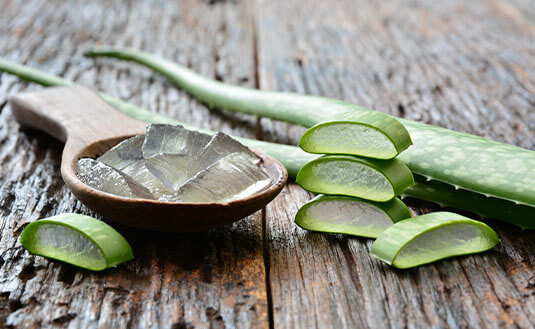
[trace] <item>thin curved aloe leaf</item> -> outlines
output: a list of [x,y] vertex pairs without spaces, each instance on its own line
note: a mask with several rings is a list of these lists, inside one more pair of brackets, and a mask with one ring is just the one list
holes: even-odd
[[[282,162],[286,168],[290,177],[295,178],[300,168],[306,163],[319,157],[318,155],[306,153],[298,147],[287,145],[267,142],[245,138],[237,136],[232,136],[242,143],[252,148],[263,152]],[[160,123],[180,125],[187,129],[195,130],[209,134],[214,134],[215,132],[205,129],[195,127],[183,122],[141,108],[133,104],[121,100],[115,97],[100,92],[99,95],[119,111],[138,120],[148,123]],[[10,61],[0,58],[0,72],[6,72],[14,75],[24,80],[42,85],[47,87],[72,85],[72,82],[54,75]]]
[[[107,56],[136,61],[145,65],[163,74],[179,86],[210,106],[246,113],[276,118],[310,127],[321,122],[325,123],[313,127],[304,135],[299,144],[306,151],[312,153],[349,154],[382,159],[392,159],[412,144],[409,134],[404,126],[395,118],[382,113],[364,109],[360,111],[347,111],[356,106],[326,98],[287,93],[273,92],[268,92],[234,86],[203,77],[188,69],[150,54],[129,49],[103,48],[87,51],[86,56]],[[309,118],[311,113],[316,113],[316,118]],[[338,134],[342,130],[346,133],[342,137]],[[305,106],[308,111],[301,111]]]
[[24,230],[21,236],[21,243],[30,253],[57,260],[90,270],[100,271],[127,261],[133,259],[133,254],[130,246],[124,237],[109,225],[92,217],[71,213],[66,213],[36,221],[29,224]]
[[296,179],[297,183],[306,190],[317,193],[344,195],[362,198],[369,200],[381,202],[387,201],[402,193],[410,186],[414,184],[413,176],[404,163],[396,159],[386,160],[367,159],[348,155],[326,155],[304,165],[299,172]]
[[457,214],[448,212],[436,212],[407,219],[394,224],[378,236],[371,249],[371,256],[397,268],[405,269],[431,263],[445,258],[481,252],[491,249],[499,243],[498,235],[487,225],[481,222],[473,220]]
[[[493,218],[516,224],[526,228],[535,229],[535,223],[534,216],[525,214],[532,214],[535,210],[535,203],[520,205],[514,201],[508,202],[497,195],[485,202],[486,195],[481,191],[485,191],[485,186],[481,185],[478,191],[460,190],[463,196],[468,196],[475,201],[473,203],[465,202],[462,209],[484,214],[480,209],[485,208],[485,205],[496,200],[501,200],[506,210],[486,215]],[[288,170],[289,176],[295,178],[300,168],[305,164],[319,157],[318,155],[306,153],[299,148],[294,146],[272,143],[239,137],[234,137],[244,144],[254,149],[267,153],[282,162]],[[208,130],[197,128],[160,114],[148,111],[137,106],[106,94],[100,93],[102,97],[119,111],[136,119],[149,123],[157,123],[180,124],[189,129],[195,129],[202,132],[213,133]],[[72,82],[36,69],[28,67],[0,58],[0,70],[17,76],[25,80],[45,86],[60,86],[73,84]],[[438,191],[423,199],[446,205],[450,205],[451,197]],[[417,187],[431,186],[435,188],[437,182],[427,176],[430,181],[417,182]],[[409,152],[403,152],[400,157],[407,157],[407,153],[417,153],[412,146]],[[448,191],[454,190],[454,185],[449,185],[446,179],[442,183],[449,186]],[[410,167],[413,172],[418,172],[417,165],[413,163]],[[300,124],[306,125],[307,116],[300,118],[304,121]],[[503,190],[510,189],[511,184],[507,184]],[[412,133],[418,129],[414,128],[408,128]],[[308,125],[314,125],[317,120],[313,120]],[[412,121],[402,121],[407,126]],[[410,164],[414,159],[404,159]],[[418,138],[418,145],[422,144],[421,138]],[[459,202],[455,202],[451,206],[456,207]],[[412,190],[407,190],[406,194],[413,193]],[[287,115],[301,115],[293,113]],[[463,184],[456,187],[463,188]],[[442,131],[446,129],[436,128]],[[429,157],[426,161],[433,159]],[[422,127],[432,127],[426,125]],[[284,117],[279,119],[286,120]]]
[[[462,133],[409,120],[399,119],[409,132],[414,144],[411,148],[400,154],[399,158],[406,163],[413,173],[460,188],[485,195],[535,207],[535,175],[531,175],[531,169],[535,164],[535,152],[473,135]],[[337,100],[288,93],[264,92],[233,86],[225,86],[221,83],[203,77],[190,70],[172,62],[138,50],[121,48],[104,48],[91,50],[87,55],[112,57],[133,61],[146,66],[164,75],[176,84],[201,100],[214,106],[236,111],[268,117],[309,127],[345,115],[351,116],[356,112],[366,112],[370,110]]]
[[319,195],[301,207],[298,211],[295,218],[295,223],[302,228],[307,230],[321,232],[346,234],[371,238],[375,238],[387,228],[396,222],[410,217],[411,213],[405,204],[397,198],[382,203],[347,196]]
[[442,206],[447,206],[472,212],[484,218],[494,218],[514,224],[526,229],[535,229],[535,208],[525,205],[518,205],[512,202],[497,198],[487,197],[483,195],[460,189],[456,189],[450,185],[436,181],[428,181],[420,175],[414,175],[415,180],[415,184],[403,192],[402,197],[412,197],[434,202]]

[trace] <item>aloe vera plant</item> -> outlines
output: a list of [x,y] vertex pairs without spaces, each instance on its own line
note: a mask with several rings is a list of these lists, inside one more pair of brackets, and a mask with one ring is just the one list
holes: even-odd
[[370,253],[372,257],[379,259],[395,267],[404,269],[426,264],[449,257],[476,253],[491,249],[500,242],[495,232],[485,224],[454,213],[446,212],[436,212],[400,221],[391,226],[378,236],[371,249]]
[[[427,176],[414,176],[423,178],[416,180],[416,185],[404,192],[404,196],[412,196],[435,202],[444,205],[448,205],[515,224],[524,228],[535,229],[535,206],[533,202],[521,205],[514,201],[509,201],[512,197],[502,197],[488,198],[482,185],[475,186],[474,191],[462,190],[460,186],[446,181],[440,183]],[[287,169],[290,177],[295,177],[302,166],[318,157],[318,155],[306,153],[297,147],[237,137],[239,141],[252,148],[257,149],[270,155],[282,162]],[[25,80],[45,86],[60,86],[72,84],[72,82],[36,69],[25,66],[0,58],[0,70],[17,76]],[[119,111],[139,120],[149,123],[157,123],[180,124],[187,128],[212,133],[212,132],[194,127],[159,114],[151,112],[101,92],[102,97]],[[533,152],[513,147],[509,147],[513,150],[519,150],[524,153],[529,153],[533,159]],[[427,167],[433,159],[429,156],[423,163],[423,167]],[[412,146],[409,150],[402,153],[399,158],[402,158],[416,146]],[[513,181],[505,187],[504,191],[509,190]],[[436,128],[438,133],[449,130]],[[298,116],[299,113],[288,113],[288,115]],[[492,209],[502,210],[493,213]],[[303,122],[310,119],[302,117]],[[503,145],[492,141],[488,143]],[[490,161],[494,155],[489,153]],[[470,135],[457,133],[463,136],[472,136]],[[409,164],[409,167],[414,173],[414,169]],[[445,164],[438,162],[438,166]],[[500,159],[502,163],[507,161]],[[515,173],[515,177],[521,176]],[[427,192],[431,189],[432,193]],[[487,144],[487,140],[483,139]]]
[[[403,160],[413,172],[428,179],[442,182],[455,187],[484,195],[510,201],[514,203],[535,207],[535,176],[531,174],[531,168],[535,163],[535,152],[473,135],[449,130],[409,120],[399,119],[409,132],[414,145],[399,155],[399,159]],[[259,91],[225,84],[203,77],[184,67],[151,54],[133,49],[117,48],[102,48],[89,51],[88,56],[105,56],[134,61],[150,68],[164,75],[177,85],[208,104],[225,109],[268,117],[310,127],[326,122],[330,122],[370,112],[370,110],[341,101],[325,98],[287,93]]]
[[[289,122],[298,123],[308,126],[314,126],[304,137],[299,146],[312,153],[338,153],[342,151],[347,154],[383,159],[392,159],[412,144],[411,139],[405,127],[396,119],[390,116],[330,99],[311,96],[286,93],[266,92],[227,85],[218,81],[207,79],[185,68],[163,60],[149,54],[137,53],[132,50],[110,50],[92,50],[85,53],[90,56],[110,56],[127,59],[133,59],[163,73],[174,82],[211,107],[215,106],[219,108],[282,119]],[[354,107],[361,111],[348,111]],[[332,149],[332,144],[336,144],[336,149]],[[309,114],[314,112],[315,118]],[[351,138],[358,135],[359,139]],[[308,111],[301,111],[306,107]],[[327,144],[328,139],[333,142]]]
[[114,267],[123,262],[133,259],[133,254],[130,246],[121,234],[104,222],[88,216],[71,213],[65,213],[55,216],[35,221],[29,224],[24,230],[21,236],[21,243],[30,253],[65,262],[76,266],[95,271],[103,270],[110,267]]
[[368,159],[345,155],[327,155],[309,162],[302,167],[297,176],[296,182],[306,190],[317,193],[336,194],[357,197],[373,201],[383,202],[388,201],[405,191],[408,187],[414,184],[413,176],[404,163],[396,159],[388,160],[380,160]]
[[395,198],[387,202],[375,202],[367,200],[345,196],[331,195],[319,195],[302,206],[298,211],[295,218],[295,223],[302,228],[311,231],[346,234],[371,238],[375,238],[387,228],[396,222],[410,217],[411,213],[405,204],[397,198]]

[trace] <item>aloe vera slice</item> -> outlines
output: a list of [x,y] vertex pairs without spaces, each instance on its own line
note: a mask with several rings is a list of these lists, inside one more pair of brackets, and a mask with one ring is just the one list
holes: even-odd
[[400,161],[396,159],[386,160],[365,159],[353,156],[341,155],[326,155],[304,165],[299,172],[296,179],[297,183],[307,190],[316,193],[333,194],[351,196],[381,202],[390,200],[404,191],[410,186],[414,184],[414,179],[409,169]]
[[493,229],[481,222],[473,220],[457,214],[448,212],[436,212],[407,219],[399,222],[386,229],[373,244],[371,250],[371,256],[381,260],[397,268],[410,268],[455,256],[477,253],[491,249],[500,241]]
[[304,133],[300,139],[299,146],[307,152],[311,153],[334,154],[347,154],[367,157],[379,159],[391,159],[410,146],[412,142],[404,126],[397,120],[378,112],[364,111],[360,112],[345,113],[337,116],[330,121],[322,122],[313,126]]
[[362,199],[344,196],[323,195],[319,195],[301,207],[298,211],[295,218],[295,223],[302,228],[307,230],[321,232],[346,234],[371,238],[375,238],[387,228],[394,223],[411,216],[410,212],[406,205],[399,199],[395,198],[387,202],[380,203]]
[[100,271],[127,261],[133,259],[133,254],[130,246],[124,237],[109,225],[97,219],[85,215],[70,213],[65,213],[52,217],[43,219],[30,223],[24,230],[21,236],[21,243],[30,253],[57,260],[90,270]]

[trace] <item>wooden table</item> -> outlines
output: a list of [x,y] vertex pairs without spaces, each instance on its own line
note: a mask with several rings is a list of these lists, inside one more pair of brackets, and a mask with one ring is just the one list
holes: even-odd
[[[134,64],[102,59],[96,61],[82,57],[84,49],[103,44],[131,46],[147,50],[186,65],[203,74],[229,83],[269,90],[281,90],[335,97],[395,115],[480,135],[528,148],[535,149],[535,4],[529,0],[375,1],[355,0],[249,0],[116,1],[4,0],[0,1],[0,55],[101,90],[148,109],[206,128],[283,143],[296,143],[304,129],[270,120],[207,109],[163,78]],[[485,221],[498,231],[502,243],[492,251],[476,256],[461,257],[406,271],[397,271],[369,257],[370,239],[305,232],[292,223],[297,209],[312,196],[292,183],[268,207],[227,228],[196,234],[152,233],[114,225],[132,243],[136,260],[102,273],[93,273],[30,255],[17,241],[27,222],[68,211],[97,216],[75,199],[63,184],[59,170],[62,144],[39,132],[19,129],[6,102],[7,96],[22,90],[41,88],[0,73],[0,320],[1,326],[85,328],[315,328],[529,328],[535,326],[535,233],[491,220]],[[434,205],[413,200],[408,202],[416,213],[439,209]]]

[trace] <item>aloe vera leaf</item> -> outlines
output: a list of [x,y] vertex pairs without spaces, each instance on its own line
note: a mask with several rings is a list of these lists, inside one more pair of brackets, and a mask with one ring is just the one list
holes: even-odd
[[[399,119],[409,132],[414,145],[398,156],[406,163],[413,173],[473,192],[535,207],[535,175],[531,175],[531,169],[535,164],[535,152],[510,145],[496,142],[482,137],[454,131],[404,119]],[[134,61],[160,73],[202,101],[224,109],[268,117],[309,127],[325,121],[340,120],[345,116],[353,116],[357,112],[369,112],[370,110],[341,101],[332,99],[287,93],[258,91],[240,87],[226,85],[203,77],[190,70],[172,62],[139,50],[123,48],[104,48],[88,51],[87,56],[105,56]]]
[[434,202],[442,206],[447,206],[472,212],[483,218],[494,218],[514,224],[526,229],[535,229],[535,208],[525,205],[518,205],[512,202],[506,200],[490,197],[464,190],[456,189],[450,185],[436,181],[428,181],[420,175],[414,175],[415,181],[415,185],[408,188],[402,195],[402,197],[412,197]]
[[404,191],[410,186],[414,184],[414,180],[412,174],[405,164],[397,159],[385,160],[368,159],[346,155],[327,155],[306,163],[298,173],[296,181],[300,186],[311,192],[352,196],[374,201],[382,202],[390,200]]
[[448,212],[437,212],[411,218],[395,223],[378,236],[371,249],[371,256],[397,268],[405,269],[429,263],[450,257],[481,252],[491,249],[500,242],[497,235],[488,225],[457,214]]
[[[462,203],[464,210],[485,214],[479,211],[486,205],[497,200],[501,200],[507,209],[494,213],[490,213],[485,216],[516,224],[524,228],[535,229],[535,221],[531,215],[535,208],[532,204],[520,205],[514,202],[508,202],[500,197],[490,198],[486,201],[487,196],[481,193],[467,190],[462,190],[457,186],[458,192],[462,192],[462,196],[470,196],[462,199],[475,201]],[[289,176],[295,178],[300,168],[306,163],[319,157],[318,155],[306,153],[299,148],[294,146],[266,142],[239,137],[234,137],[247,146],[268,154],[282,162],[288,170]],[[194,127],[160,114],[148,111],[137,106],[106,94],[100,93],[102,97],[119,111],[136,119],[149,123],[157,123],[180,124],[189,129],[194,129],[202,132],[211,133],[210,131]],[[73,84],[72,82],[33,68],[28,67],[0,58],[0,70],[17,76],[25,80],[45,86],[61,86]],[[428,197],[424,199],[448,206],[452,198],[442,193],[437,188],[437,193],[430,193]],[[425,178],[430,181],[417,182],[416,187],[432,186],[436,188],[437,181],[432,180],[430,176]],[[443,181],[441,186],[449,186],[448,191],[455,188]],[[411,195],[414,190],[410,189],[404,193]],[[456,201],[450,205],[455,206],[460,203]],[[399,156],[403,156],[408,152],[404,152]],[[415,198],[422,194],[414,194]],[[529,218],[526,214],[530,214]]]
[[130,246],[124,237],[109,225],[97,219],[85,215],[70,213],[66,213],[36,221],[29,224],[24,230],[21,236],[21,243],[30,253],[57,260],[90,270],[100,271],[127,261],[133,259],[133,254]]
[[295,218],[295,223],[302,228],[311,231],[346,234],[371,238],[375,238],[387,228],[394,223],[411,216],[410,212],[406,205],[399,199],[395,198],[387,202],[375,202],[367,200],[345,196],[323,195],[319,195],[302,206],[298,211]]
[[[247,146],[265,153],[282,162],[286,168],[290,177],[296,177],[299,170],[304,164],[319,157],[318,155],[306,153],[298,147],[261,141],[236,136],[232,136]],[[160,123],[180,125],[187,129],[195,130],[209,134],[214,134],[214,132],[206,129],[198,128],[160,114],[148,111],[137,106],[101,92],[100,96],[119,111],[138,120],[148,123]],[[63,86],[72,85],[72,82],[42,71],[0,58],[0,71],[7,72],[27,81],[50,87],[53,86]]]
[[[320,97],[287,93],[259,91],[230,85],[214,80],[203,77],[188,69],[150,54],[130,49],[103,48],[85,52],[87,56],[107,56],[136,61],[160,72],[175,83],[208,105],[239,112],[276,118],[293,123],[302,124],[308,127],[313,126],[303,140],[298,144],[306,151],[312,153],[340,153],[339,149],[348,154],[383,159],[392,159],[412,144],[408,131],[397,119],[382,113],[369,110],[346,103]],[[341,130],[357,138],[339,138],[337,133]],[[326,136],[332,137],[333,143],[326,143]],[[329,125],[315,125],[327,120]],[[361,111],[349,111],[353,108],[363,109]],[[314,117],[310,117],[310,113],[315,113]],[[301,111],[305,106],[308,111]],[[332,149],[334,143],[337,148]]]

